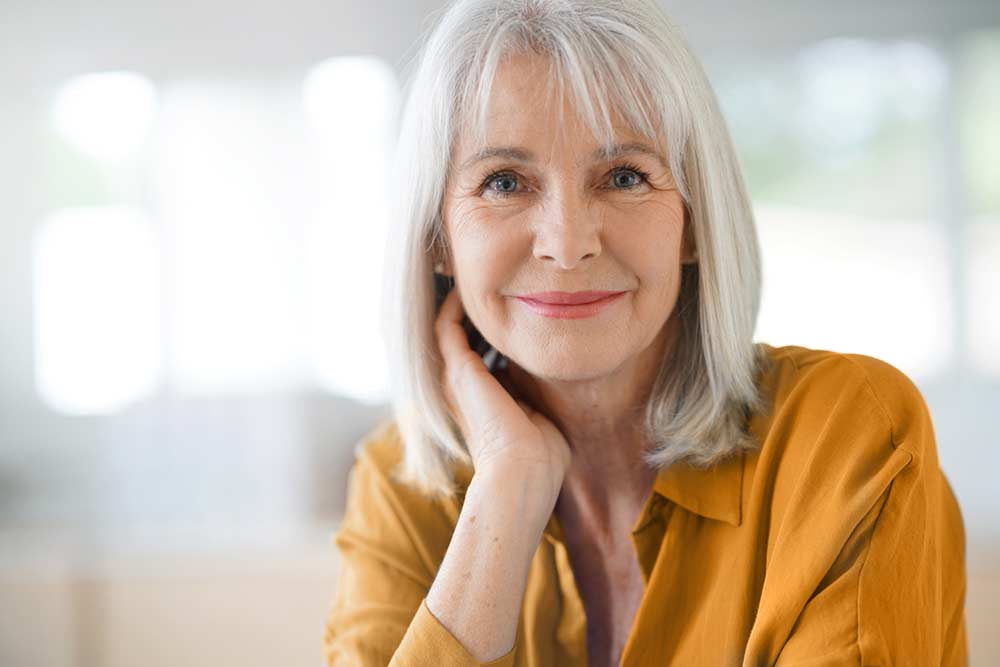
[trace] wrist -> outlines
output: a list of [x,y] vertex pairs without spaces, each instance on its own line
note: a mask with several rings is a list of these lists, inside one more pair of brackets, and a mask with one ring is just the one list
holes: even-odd
[[553,508],[562,486],[564,475],[561,471],[548,467],[516,465],[508,463],[503,463],[476,470],[470,484],[470,493],[475,486],[477,490],[484,490],[490,497],[509,498],[513,502],[529,502],[529,510],[534,506],[545,512],[546,521]]

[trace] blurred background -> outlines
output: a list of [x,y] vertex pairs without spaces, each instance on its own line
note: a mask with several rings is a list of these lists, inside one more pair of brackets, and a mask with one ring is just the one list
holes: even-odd
[[[152,3],[5,0],[0,7],[0,591],[0,665],[78,667],[321,664],[322,624],[334,591],[337,557],[330,540],[339,520],[354,443],[387,414],[385,370],[376,320],[391,159],[404,66],[443,3],[427,0]],[[973,665],[1000,665],[1000,440],[995,423],[1000,404],[1000,5],[992,0],[760,1],[664,2],[703,60],[729,120],[753,197],[765,261],[765,292],[756,340],[870,354],[890,362],[914,378],[932,410],[942,465],[962,505],[968,537],[968,619]]]

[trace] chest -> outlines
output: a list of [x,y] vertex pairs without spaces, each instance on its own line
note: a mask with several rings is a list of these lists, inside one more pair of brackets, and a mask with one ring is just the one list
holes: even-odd
[[632,551],[623,551],[612,557],[598,556],[592,553],[580,553],[575,557],[573,567],[576,584],[585,609],[587,625],[587,650],[589,667],[616,667],[619,663],[644,593],[645,585],[639,565]]

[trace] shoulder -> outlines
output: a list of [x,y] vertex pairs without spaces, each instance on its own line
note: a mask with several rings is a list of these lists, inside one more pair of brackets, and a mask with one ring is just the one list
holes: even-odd
[[364,469],[380,477],[387,479],[391,477],[396,466],[401,463],[403,456],[403,443],[398,429],[394,421],[386,420],[377,424],[354,445],[355,469]]
[[[867,355],[789,346],[769,350],[775,362],[769,387],[774,390],[774,408],[762,429],[764,444],[750,469],[749,522],[767,533],[767,568],[780,573],[761,596],[780,600],[770,608],[787,610],[791,598],[799,616],[793,623],[796,630],[781,653],[793,660],[838,636],[847,638],[865,656],[864,664],[881,662],[874,656],[934,655],[926,643],[913,642],[912,629],[923,623],[928,638],[938,631],[927,619],[946,617],[946,627],[954,628],[955,618],[960,618],[964,532],[960,510],[939,465],[934,431],[925,400],[912,380],[892,363]],[[945,601],[941,596],[941,581],[948,581],[945,589],[957,592]],[[830,633],[839,624],[843,631]]]
[[755,422],[762,445],[749,462],[748,517],[767,526],[770,544],[779,541],[796,547],[783,553],[782,558],[794,563],[801,553],[821,552],[832,559],[866,517],[878,517],[892,488],[896,489],[892,513],[903,511],[896,505],[906,498],[924,497],[930,501],[940,479],[933,432],[919,391],[904,373],[887,362],[865,355],[788,346],[774,349],[769,388],[773,393],[773,410]]
[[433,498],[426,495],[403,480],[400,472],[405,452],[403,439],[395,422],[388,420],[378,424],[355,444],[353,465],[349,477],[344,517],[336,536],[338,546],[360,543],[382,550],[395,560],[409,560],[432,577],[443,557],[457,521],[460,505],[460,500]]
[[755,415],[750,425],[761,446],[750,460],[749,485],[779,517],[790,511],[826,526],[854,526],[895,480],[907,487],[933,488],[941,477],[936,441],[930,415],[921,393],[907,375],[888,362],[867,355],[806,348],[799,345],[768,349],[773,362],[764,385],[771,405],[768,411]]
[[929,410],[922,394],[911,378],[900,369],[881,359],[864,354],[841,352],[788,345],[781,347],[767,347],[774,362],[774,412],[787,418],[792,416],[830,428],[838,427],[828,419],[836,415],[855,423],[861,422],[871,430],[885,433],[884,442],[873,437],[872,444],[879,442],[890,449],[903,448],[914,456],[937,455],[926,449],[934,444]]
[[[386,419],[377,424],[354,445],[355,468],[358,472],[358,476],[366,475],[385,485],[394,493],[409,497],[418,502],[440,502],[450,506],[449,497],[427,493],[419,484],[414,483],[406,473],[406,444],[400,428],[394,419]],[[457,497],[462,498],[471,479],[472,468],[455,460],[447,464],[455,480]]]

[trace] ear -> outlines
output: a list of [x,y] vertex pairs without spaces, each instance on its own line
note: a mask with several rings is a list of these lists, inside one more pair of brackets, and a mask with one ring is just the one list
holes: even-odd
[[439,246],[434,249],[434,260],[433,271],[438,274],[453,277],[453,273],[450,260],[447,251]]
[[[447,241],[440,235],[435,235],[431,248],[434,273],[454,277]],[[437,224],[443,228],[443,223],[439,221]]]
[[682,264],[698,264],[698,252],[694,237],[688,206],[685,206],[684,215],[684,219],[682,236],[681,261]]

